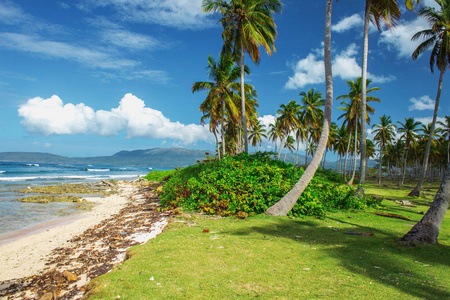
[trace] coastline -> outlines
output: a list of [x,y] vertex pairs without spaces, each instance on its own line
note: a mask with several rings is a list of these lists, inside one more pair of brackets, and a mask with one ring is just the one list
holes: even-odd
[[128,198],[137,188],[130,184],[120,185],[120,191],[118,195],[113,195],[106,197],[85,197],[88,201],[96,204],[90,211],[84,212],[54,220],[23,230],[6,234],[0,238],[0,274],[0,281],[4,281],[18,278],[27,277],[34,275],[45,268],[45,261],[54,248],[68,246],[68,240],[82,233],[87,229],[116,214],[126,205]]

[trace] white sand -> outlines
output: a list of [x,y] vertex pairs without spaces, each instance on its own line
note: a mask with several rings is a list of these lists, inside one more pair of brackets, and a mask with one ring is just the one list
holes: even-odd
[[97,197],[86,198],[87,200],[98,204],[90,211],[77,215],[55,221],[49,222],[34,229],[25,231],[16,236],[3,237],[3,244],[0,244],[0,281],[31,276],[37,274],[45,268],[45,260],[54,248],[63,247],[68,245],[67,241],[104,220],[117,213],[124,207],[128,200],[128,197],[134,192],[136,188],[130,184],[121,184],[119,195],[114,195],[103,198]]

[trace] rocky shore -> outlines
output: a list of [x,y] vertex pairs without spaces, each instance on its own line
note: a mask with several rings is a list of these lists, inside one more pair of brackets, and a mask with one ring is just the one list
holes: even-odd
[[119,265],[126,259],[126,250],[131,246],[144,243],[161,233],[168,221],[169,213],[158,212],[159,199],[151,186],[128,183],[122,183],[119,187],[119,194],[93,200],[98,204],[90,211],[85,213],[83,217],[68,224],[55,227],[31,236],[24,237],[15,241],[0,246],[0,299],[81,299],[86,292],[86,285],[90,280],[111,270],[114,266]]

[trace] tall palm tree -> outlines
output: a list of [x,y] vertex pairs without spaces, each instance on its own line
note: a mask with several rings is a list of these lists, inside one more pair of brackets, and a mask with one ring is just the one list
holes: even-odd
[[326,93],[326,97],[323,121],[322,131],[318,145],[312,160],[299,180],[287,194],[274,205],[267,209],[266,213],[270,215],[286,215],[293,207],[300,196],[308,185],[315,173],[321,160],[326,147],[330,128],[332,111],[333,97],[333,85],[331,59],[331,27],[332,5],[333,0],[327,0],[326,5],[325,31],[324,40],[324,61],[325,73]]
[[383,156],[385,148],[388,145],[394,140],[395,136],[395,124],[392,123],[390,116],[384,115],[380,117],[380,123],[373,125],[374,133],[375,133],[374,140],[379,147],[380,147],[379,164],[378,181],[378,185],[381,185],[381,174],[383,162]]
[[[320,127],[323,120],[323,110],[320,108],[325,105],[325,101],[322,96],[322,93],[313,89],[306,92],[302,91],[299,95],[301,98],[302,104],[300,108],[302,110],[301,114],[302,124],[306,125],[311,129],[316,129]],[[307,164],[307,156],[309,140],[310,139],[309,134],[310,130],[306,130],[307,135],[306,137],[307,143],[307,147],[305,151],[305,167]]]
[[258,150],[258,145],[260,148],[262,141],[262,137],[267,138],[265,127],[265,125],[261,123],[260,119],[255,118],[255,123],[254,121],[252,128],[251,126],[251,131],[249,137],[251,141],[252,146],[255,147],[255,152],[259,151]]
[[270,128],[268,133],[269,135],[269,140],[273,141],[275,144],[275,154],[277,151],[277,141],[281,134],[280,129],[279,120],[275,118],[275,122],[270,124],[269,123],[269,128]]
[[244,58],[246,51],[253,61],[258,64],[260,60],[260,55],[259,46],[263,45],[268,55],[272,55],[272,48],[275,52],[274,42],[277,34],[276,27],[273,17],[273,13],[281,12],[282,6],[280,0],[233,0],[229,1],[217,0],[204,0],[202,5],[204,12],[220,12],[222,15],[221,22],[224,30],[222,36],[224,42],[223,53],[231,53],[241,68],[241,96],[242,124],[244,135],[245,152],[248,152],[248,142],[246,122],[245,105],[244,76]]
[[[336,137],[334,148],[338,154],[340,160],[339,163],[339,170],[341,170],[342,161],[342,157],[346,154],[347,147],[349,140],[349,136],[346,124],[342,124],[340,128],[339,128],[337,132]],[[344,167],[344,173],[345,171],[346,164]]]
[[400,139],[404,141],[404,147],[402,157],[402,166],[403,174],[400,181],[398,185],[403,184],[406,172],[407,163],[408,159],[408,152],[416,142],[417,140],[419,128],[418,127],[421,123],[414,120],[411,116],[410,118],[405,118],[405,122],[403,123],[399,121],[397,122],[400,126],[398,128],[398,132],[402,134]]
[[[343,102],[344,107],[338,108],[347,112],[343,115],[341,115],[338,119],[345,117],[345,122],[349,123],[348,127],[354,129],[356,138],[358,131],[358,127],[362,128],[362,124],[363,120],[361,113],[363,89],[362,78],[358,77],[356,81],[351,80],[347,80],[346,82],[350,89],[349,94],[343,95],[336,98],[337,100],[342,99],[347,99],[351,101],[349,103]],[[378,102],[382,101],[380,99],[372,96],[368,97],[367,98],[367,94],[381,89],[377,87],[374,87],[366,90],[366,102],[371,102],[373,101]],[[357,139],[355,138],[354,156],[353,167],[354,165],[352,178],[346,183],[349,185],[353,184],[354,177],[356,172],[356,159]],[[375,110],[367,104],[365,106],[365,123],[370,123],[370,118],[368,117],[368,113],[373,114]],[[366,79],[366,87],[373,81]],[[365,171],[365,169],[360,172]],[[362,158],[365,159],[365,156]]]
[[[200,105],[200,110],[205,114],[210,114],[211,121],[214,122],[220,115],[222,150],[222,156],[225,156],[225,139],[224,130],[225,116],[236,122],[239,118],[239,111],[235,104],[235,99],[239,96],[234,92],[239,90],[239,84],[237,81],[239,78],[240,70],[235,64],[230,56],[221,56],[219,62],[216,62],[214,58],[210,55],[208,55],[208,64],[207,68],[208,72],[208,77],[213,81],[207,82],[195,82],[192,87],[192,92],[207,90],[207,97],[204,102]],[[244,68],[246,73],[250,73],[248,67]],[[250,85],[246,88],[249,89]]]
[[[281,104],[279,109],[277,113],[279,115],[278,119],[280,123],[279,124],[283,131],[283,135],[287,138],[284,139],[287,140],[291,131],[295,130],[300,124],[298,116],[299,116],[299,106],[296,101],[292,100],[286,105]],[[283,147],[280,147],[278,154],[278,159],[280,159],[281,151]],[[282,140],[281,146],[286,142]]]
[[283,161],[285,162],[286,161],[287,153],[289,150],[292,154],[292,152],[295,148],[294,146],[295,140],[292,136],[288,135],[287,139],[285,141],[284,146],[286,153],[285,151],[285,156]]
[[445,116],[444,121],[445,122],[438,122],[441,127],[442,127],[444,135],[444,137],[447,137],[447,163],[450,163],[450,116]]
[[[361,93],[361,128],[360,135],[361,133],[360,155],[361,153],[360,162],[360,169],[361,173],[360,178],[360,184],[365,185],[365,174],[366,164],[365,160],[366,142],[366,123],[367,87],[366,83],[367,77],[368,47],[369,27],[369,21],[372,20],[377,26],[379,30],[381,30],[380,21],[384,21],[389,26],[395,26],[396,22],[399,20],[401,13],[396,0],[366,0],[364,29],[363,38],[363,51],[361,77],[363,83]],[[360,192],[361,193],[365,192],[361,187]],[[406,1],[411,2],[411,0]]]
[[434,68],[436,66],[440,72],[438,87],[430,135],[425,151],[422,168],[420,173],[420,177],[416,187],[409,193],[409,196],[419,196],[424,180],[428,162],[428,158],[431,145],[431,137],[435,128],[442,86],[443,75],[446,69],[450,67],[450,0],[434,0],[439,6],[441,10],[436,10],[435,8],[427,7],[423,9],[419,12],[419,16],[424,17],[430,26],[431,28],[417,32],[412,38],[413,41],[421,38],[425,39],[412,54],[412,59],[415,60],[429,49],[432,48],[430,59],[430,69],[433,74]]

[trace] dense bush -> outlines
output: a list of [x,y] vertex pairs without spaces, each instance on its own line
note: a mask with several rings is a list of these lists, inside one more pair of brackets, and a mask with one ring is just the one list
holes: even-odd
[[173,174],[177,171],[175,170],[167,170],[163,171],[153,171],[149,173],[146,176],[142,177],[150,181],[161,181],[169,179],[171,176]]
[[[223,159],[219,161],[210,161],[201,163],[176,171],[166,183],[160,196],[162,206],[171,209],[181,206],[189,210],[199,210],[210,214],[231,215],[249,215],[262,213],[286,194],[303,174],[304,170],[277,160],[272,160],[269,153],[258,153],[253,155],[243,154]],[[327,210],[338,209],[362,209],[367,207],[367,198],[359,199],[355,197],[355,189],[344,185],[340,175],[329,171],[318,170],[311,182],[297,202],[290,214],[295,216],[302,215],[311,215],[323,217]]]

